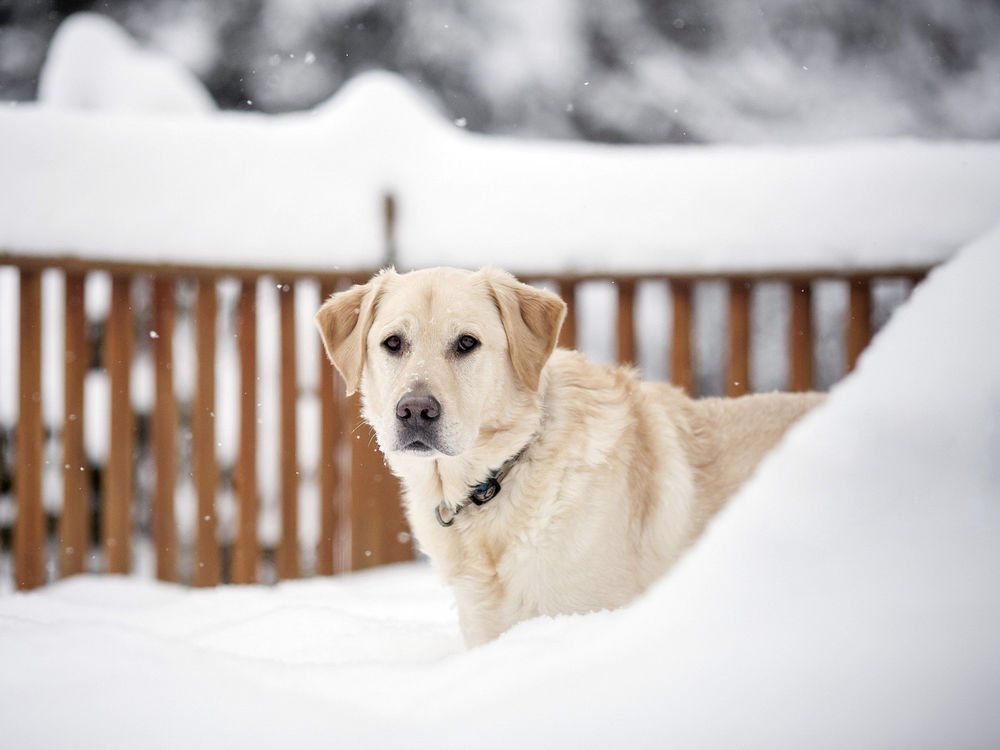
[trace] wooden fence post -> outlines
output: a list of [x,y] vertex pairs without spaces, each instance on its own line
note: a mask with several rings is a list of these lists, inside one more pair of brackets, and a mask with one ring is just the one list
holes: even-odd
[[813,372],[813,340],[811,298],[811,285],[809,279],[797,279],[789,283],[792,298],[789,337],[790,366],[789,371],[789,391],[807,391],[812,388]]
[[89,352],[84,302],[84,276],[80,273],[66,273],[65,279],[64,322],[65,341],[63,447],[63,506],[59,521],[60,575],[67,576],[83,572],[85,556],[89,547],[89,507],[90,499],[83,441],[84,409],[84,381],[89,365]]
[[576,345],[576,283],[571,280],[563,279],[558,282],[558,293],[567,305],[567,313],[559,337],[558,346],[569,349],[574,349]]
[[130,395],[130,380],[133,326],[133,316],[131,306],[131,277],[123,274],[113,274],[112,279],[111,304],[105,330],[104,358],[109,380],[110,400],[109,451],[104,473],[103,490],[102,535],[106,571],[112,573],[128,573],[130,566],[130,547],[134,426]]
[[195,552],[192,580],[193,585],[201,587],[216,586],[221,576],[220,552],[217,536],[217,516],[215,506],[215,498],[218,481],[218,470],[216,457],[214,408],[217,299],[215,280],[209,276],[199,280],[195,305],[195,326],[197,361],[196,393],[192,410],[192,459],[197,502]]
[[158,276],[153,283],[152,317],[150,335],[155,371],[155,401],[152,422],[152,447],[156,468],[156,481],[153,500],[153,533],[156,550],[156,577],[160,580],[172,582],[178,580],[177,563],[177,536],[174,507],[174,501],[177,465],[177,444],[178,410],[173,378],[173,338],[175,311],[174,278]]
[[14,558],[17,589],[26,590],[41,586],[45,581],[44,551],[45,545],[45,517],[41,499],[41,476],[44,434],[41,413],[41,288],[40,271],[22,269],[20,273],[19,372],[19,410],[16,438],[17,456],[15,470],[15,492],[17,500],[17,514],[14,531]]
[[735,279],[729,283],[729,358],[727,378],[727,396],[734,397],[749,393],[749,334],[750,284],[749,280]]
[[848,372],[853,370],[862,351],[867,347],[871,337],[871,296],[870,283],[867,278],[857,277],[849,280],[849,316],[847,326],[847,339],[846,343]]
[[385,468],[383,455],[378,448],[373,431],[360,417],[360,399],[355,395],[348,400],[348,426],[356,426],[348,435],[351,442],[351,569],[356,570],[412,558],[412,548],[402,535],[409,532],[401,507],[399,481]]
[[238,455],[236,461],[234,481],[238,512],[238,517],[232,564],[232,582],[237,583],[253,583],[256,579],[256,572],[259,555],[259,547],[257,535],[258,506],[256,469],[257,463],[256,442],[257,438],[256,339],[256,280],[246,280],[242,282],[236,315],[240,378],[240,410]]
[[[338,480],[338,435],[341,430],[338,407],[341,400],[335,388],[333,367],[322,350],[319,363],[320,443],[320,457],[318,471],[320,502],[320,530],[316,553],[316,574],[321,575],[331,575],[336,572],[334,546],[339,513],[339,505],[337,496]],[[336,290],[334,284],[325,281],[320,287],[320,299],[323,303]]]
[[616,284],[618,293],[617,310],[617,357],[619,364],[636,363],[635,328],[635,313],[634,309],[635,291],[635,282],[630,279],[620,279]]
[[686,391],[690,395],[696,395],[694,376],[694,366],[691,342],[692,320],[691,285],[688,281],[675,279],[670,282],[673,314],[671,349],[671,378],[673,383]]
[[280,382],[280,496],[282,527],[277,552],[277,576],[282,579],[299,578],[300,572],[298,541],[298,472],[296,448],[296,431],[297,377],[294,312],[294,283],[280,285],[279,297],[281,356]]

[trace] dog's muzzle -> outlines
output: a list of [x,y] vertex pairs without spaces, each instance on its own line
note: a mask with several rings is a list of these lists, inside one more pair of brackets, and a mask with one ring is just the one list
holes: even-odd
[[441,450],[439,435],[439,419],[441,415],[441,405],[432,394],[412,391],[403,396],[398,402],[395,409],[398,451],[420,455],[427,455]]

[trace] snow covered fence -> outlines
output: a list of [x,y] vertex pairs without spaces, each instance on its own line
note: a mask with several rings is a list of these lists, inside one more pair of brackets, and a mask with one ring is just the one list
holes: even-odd
[[[128,572],[142,566],[161,579],[202,585],[295,578],[308,573],[327,574],[410,558],[413,548],[398,502],[398,484],[387,472],[354,400],[343,399],[332,368],[320,357],[311,319],[320,299],[370,273],[153,264],[0,254],[5,290],[19,296],[18,407],[0,414],[4,482],[14,494],[0,499],[8,525],[13,517],[13,579],[21,589],[81,571]],[[879,285],[888,281],[909,289],[928,269],[918,266],[857,271],[761,271],[754,274],[521,274],[526,280],[558,290],[571,306],[560,344],[594,349],[602,325],[610,336],[609,359],[640,364],[648,371],[651,357],[662,360],[658,371],[695,394],[705,380],[699,339],[724,342],[725,376],[717,391],[736,396],[754,389],[755,349],[786,359],[784,387],[798,391],[821,386],[815,369],[817,331],[839,330],[843,340],[838,376],[851,368],[884,315],[875,315]],[[728,313],[707,329],[699,314],[698,297],[703,286],[725,290]],[[837,286],[846,302],[843,307],[816,304],[814,290]],[[784,296],[786,315],[761,308],[765,287]],[[663,319],[650,323],[648,297],[659,295]],[[392,201],[385,203],[385,235],[391,245],[394,212]],[[42,293],[44,277],[57,277],[62,287]],[[151,538],[155,561],[142,559],[145,537]],[[613,303],[602,311],[596,292],[611,292]]]

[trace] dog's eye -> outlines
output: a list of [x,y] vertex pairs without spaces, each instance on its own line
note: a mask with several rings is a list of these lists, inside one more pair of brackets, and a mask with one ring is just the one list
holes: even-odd
[[463,335],[458,339],[456,347],[459,354],[464,354],[470,352],[478,346],[480,342],[477,339],[470,335]]
[[391,353],[400,353],[402,346],[402,341],[399,336],[393,335],[382,341],[382,346]]

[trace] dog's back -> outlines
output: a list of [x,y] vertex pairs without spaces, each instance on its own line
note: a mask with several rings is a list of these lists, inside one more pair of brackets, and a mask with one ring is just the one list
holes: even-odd
[[687,411],[691,437],[689,458],[695,471],[695,490],[696,494],[693,533],[697,536],[711,518],[754,472],[761,459],[776,445],[790,426],[824,399],[824,393],[773,393],[749,395],[737,398],[709,398],[692,400]]

